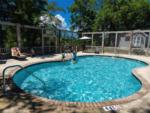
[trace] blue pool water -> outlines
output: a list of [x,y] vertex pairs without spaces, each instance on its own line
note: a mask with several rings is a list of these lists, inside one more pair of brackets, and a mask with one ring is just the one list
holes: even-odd
[[[56,100],[62,101],[77,102],[99,102],[108,101],[110,100],[122,98],[131,95],[140,90],[141,86],[141,85],[140,81],[135,78],[131,73],[133,68],[146,66],[146,64],[145,63],[138,61],[121,58],[105,57],[99,56],[88,56],[84,57],[79,57],[77,63],[72,65],[71,61],[61,62],[55,62],[43,63],[35,65],[30,66],[21,71],[17,72],[13,78],[13,80],[15,84],[26,92],[30,93],[34,95]],[[23,70],[26,70],[30,73],[28,73]]]

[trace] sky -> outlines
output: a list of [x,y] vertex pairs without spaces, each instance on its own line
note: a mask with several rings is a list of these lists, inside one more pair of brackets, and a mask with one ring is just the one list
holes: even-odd
[[69,29],[71,23],[70,22],[70,13],[67,9],[70,5],[71,7],[71,4],[75,1],[73,0],[48,0],[49,2],[54,1],[58,4],[57,5],[65,9],[67,11],[63,12],[56,12],[54,13],[56,17],[60,19],[61,20],[63,24],[63,28],[68,29]]

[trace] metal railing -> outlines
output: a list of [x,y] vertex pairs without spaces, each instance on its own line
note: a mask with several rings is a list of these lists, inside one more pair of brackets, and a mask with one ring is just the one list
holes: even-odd
[[2,73],[3,75],[3,94],[6,95],[7,94],[6,91],[6,84],[5,73],[7,69],[15,67],[24,68],[22,66],[18,65],[12,65],[14,66],[9,66],[4,69]]
[[[12,65],[14,66],[9,66],[4,69],[2,75],[3,73],[3,94],[6,95],[7,95],[6,90],[6,84],[5,73],[7,69],[15,67],[18,67],[22,69],[25,68],[20,65]],[[45,81],[44,83],[42,80],[32,73],[26,70],[23,70],[30,75],[31,75],[38,80],[43,84],[44,90],[46,87]]]
[[[144,48],[137,48],[131,47],[131,49],[128,48],[130,47],[122,47],[116,46],[118,47],[108,46],[103,46],[105,47],[99,46],[77,46],[77,51],[81,51],[90,53],[94,53],[99,51],[101,53],[107,53],[122,54],[129,54],[130,51],[132,55],[133,54],[142,55],[149,56],[150,54],[150,49],[146,48],[142,49]],[[20,48],[21,52],[21,53],[25,53],[26,54],[27,52],[27,55],[31,55],[31,49],[32,49],[35,51],[35,55],[47,55],[51,54],[60,53],[62,52],[62,48],[64,48],[64,46],[45,46],[44,48],[40,47],[24,47]],[[11,56],[11,50],[8,48],[0,48],[0,58],[5,58],[3,59],[10,58]]]

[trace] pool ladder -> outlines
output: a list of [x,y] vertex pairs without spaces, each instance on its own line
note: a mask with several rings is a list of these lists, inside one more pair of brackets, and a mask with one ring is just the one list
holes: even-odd
[[[6,77],[5,73],[7,69],[11,68],[18,67],[22,69],[23,69],[25,68],[20,65],[11,65],[13,66],[9,66],[4,69],[2,73],[3,77],[2,75],[3,79],[3,94],[6,95],[7,94],[6,89],[6,82],[5,75]],[[45,89],[46,84],[42,81],[42,80],[32,73],[26,70],[22,70],[24,71],[28,74],[31,75],[42,83]]]

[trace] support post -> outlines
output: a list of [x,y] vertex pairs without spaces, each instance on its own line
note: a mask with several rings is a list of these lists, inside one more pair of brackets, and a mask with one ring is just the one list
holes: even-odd
[[146,37],[144,37],[144,51],[146,47]]
[[104,53],[104,42],[105,32],[103,32],[102,35],[102,53]]
[[[50,36],[46,36],[49,38],[49,47],[48,48],[50,53],[51,49],[51,37]],[[49,29],[48,28],[48,30],[49,30]]]
[[129,55],[131,55],[132,45],[133,33],[132,31],[131,34],[129,45]]
[[59,40],[59,45],[58,49],[59,47],[59,52],[62,53],[61,45],[62,47],[61,42],[61,31],[59,29],[58,32],[57,36]]
[[44,56],[44,29],[42,27],[42,53]]
[[82,36],[83,38],[83,34],[82,32]]
[[20,30],[21,26],[20,24],[16,24],[17,36],[17,45],[20,49],[21,47],[21,28]]
[[93,47],[94,46],[94,42],[93,37],[94,39],[94,34],[92,32],[92,41],[91,46]]
[[58,50],[58,46],[57,48],[58,44],[57,36],[55,36],[55,49],[57,54]]
[[62,49],[61,38],[61,30],[58,30],[58,35],[57,35],[59,39],[59,52],[62,53]]
[[[141,49],[144,49],[145,52],[146,46],[146,37],[144,37],[144,47]],[[145,53],[145,57],[147,55],[146,51]],[[141,42],[142,44],[142,40],[141,38]]]
[[147,57],[149,55],[150,47],[150,31],[149,34],[148,40],[147,51]]
[[71,31],[71,45],[73,48],[73,33]]
[[117,47],[118,37],[118,33],[116,33],[115,42],[115,46],[114,51],[115,55],[117,51]]
[[[85,41],[83,45],[81,45],[80,49],[83,51],[85,51],[86,47],[86,44]],[[81,33],[81,37],[85,36],[84,35],[82,31]],[[83,48],[83,46],[84,46],[84,47]]]

